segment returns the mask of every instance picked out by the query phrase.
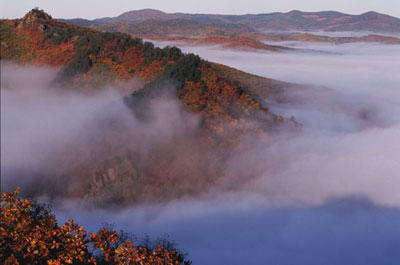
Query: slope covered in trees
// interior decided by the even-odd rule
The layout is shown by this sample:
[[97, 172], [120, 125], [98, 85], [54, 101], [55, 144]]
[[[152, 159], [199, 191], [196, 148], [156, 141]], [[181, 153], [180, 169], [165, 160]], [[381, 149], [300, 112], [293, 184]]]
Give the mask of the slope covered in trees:
[[[53, 165], [44, 172], [39, 172], [35, 185], [27, 185], [25, 190], [30, 194], [93, 199], [120, 205], [144, 201], [160, 202], [183, 196], [200, 194], [216, 183], [226, 174], [224, 166], [240, 137], [247, 137], [253, 134], [271, 134], [279, 127], [297, 127], [296, 123], [273, 113], [262, 103], [264, 98], [279, 95], [288, 84], [244, 73], [240, 71], [206, 61], [193, 54], [184, 54], [176, 47], [156, 48], [152, 43], [120, 33], [106, 33], [57, 21], [42, 11], [34, 9], [21, 19], [1, 21], [1, 59], [24, 65], [52, 66], [59, 71], [53, 83], [61, 88], [91, 95], [105, 86], [122, 86], [124, 91], [132, 91], [129, 80], [139, 80], [143, 85], [133, 93], [126, 93], [124, 102], [132, 111], [137, 120], [144, 127], [148, 126], [147, 121], [151, 120], [153, 101], [158, 99], [173, 98], [183, 113], [194, 114], [197, 129], [187, 129], [169, 136], [168, 141], [160, 142], [161, 135], [151, 131], [142, 136], [135, 134], [133, 125], [117, 117], [113, 120], [103, 121], [89, 139], [80, 139], [66, 146], [46, 162]], [[147, 145], [144, 153], [142, 145], [149, 137], [154, 142]], [[252, 179], [250, 173], [242, 179]], [[9, 174], [31, 174], [18, 172]], [[218, 160], [212, 158], [218, 154]], [[182, 122], [191, 124], [188, 120]]]
[[[57, 82], [88, 89], [112, 83], [117, 80], [141, 79], [147, 84], [144, 89], [154, 85], [161, 80], [167, 78], [173, 82], [177, 82], [178, 96], [191, 110], [201, 112], [213, 117], [233, 118], [229, 111], [230, 102], [236, 102], [238, 107], [251, 111], [263, 110], [272, 121], [283, 120], [262, 108], [260, 102], [255, 100], [250, 90], [221, 76], [211, 64], [192, 54], [184, 54], [176, 47], [156, 48], [152, 43], [120, 33], [105, 33], [86, 28], [78, 27], [53, 20], [50, 16], [39, 10], [33, 10], [22, 19], [1, 21], [1, 33], [3, 37], [1, 45], [3, 60], [11, 60], [27, 64], [56, 66], [61, 68]], [[199, 96], [198, 91], [203, 91]], [[215, 114], [213, 110], [218, 110]]]

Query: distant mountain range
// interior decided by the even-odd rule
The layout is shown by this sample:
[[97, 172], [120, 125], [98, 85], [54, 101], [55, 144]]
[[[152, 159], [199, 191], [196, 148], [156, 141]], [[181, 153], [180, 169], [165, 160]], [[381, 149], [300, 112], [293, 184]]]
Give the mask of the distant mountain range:
[[81, 19], [69, 19], [64, 21], [82, 26], [99, 26], [107, 24], [136, 24], [140, 29], [145, 21], [145, 25], [159, 24], [162, 21], [164, 25], [179, 24], [183, 27], [191, 27], [195, 28], [209, 26], [217, 27], [221, 30], [228, 31], [232, 30], [253, 31], [263, 32], [268, 31], [327, 31], [332, 32], [351, 31], [349, 32], [361, 31], [379, 33], [400, 33], [400, 19], [395, 17], [375, 12], [368, 12], [358, 15], [351, 15], [334, 11], [312, 12], [304, 12], [295, 10], [285, 13], [250, 14], [244, 15], [193, 14], [181, 13], [167, 13], [157, 10], [147, 9], [126, 12], [116, 17], [108, 17], [91, 20]]
[[[270, 44], [270, 42], [294, 41], [325, 42], [339, 44], [357, 42], [372, 42], [386, 44], [400, 44], [400, 38], [396, 35], [400, 34], [400, 19], [374, 12], [369, 12], [359, 15], [349, 15], [334, 11], [316, 12], [309, 12], [293, 11], [286, 13], [278, 13], [251, 15], [220, 15], [175, 13], [171, 14], [156, 10], [147, 9], [143, 10], [130, 11], [115, 17], [100, 18], [92, 20], [78, 19], [59, 20], [73, 24], [93, 28], [107, 32], [123, 32], [132, 36], [152, 40], [161, 40], [172, 41], [174, 45], [219, 45], [225, 48], [237, 50], [278, 52], [291, 50], [288, 48]], [[355, 32], [365, 34], [362, 36], [327, 36], [323, 33], [317, 34], [311, 32], [351, 32], [345, 35], [354, 35]]]

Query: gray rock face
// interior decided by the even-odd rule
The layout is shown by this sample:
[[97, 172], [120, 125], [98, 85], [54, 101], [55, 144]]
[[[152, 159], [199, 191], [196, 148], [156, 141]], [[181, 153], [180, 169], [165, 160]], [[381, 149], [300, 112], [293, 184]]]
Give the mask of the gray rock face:
[[41, 21], [51, 20], [52, 18], [51, 16], [42, 10], [37, 9], [33, 9], [25, 15], [22, 19], [18, 26], [20, 28], [26, 26], [31, 25], [36, 22]]

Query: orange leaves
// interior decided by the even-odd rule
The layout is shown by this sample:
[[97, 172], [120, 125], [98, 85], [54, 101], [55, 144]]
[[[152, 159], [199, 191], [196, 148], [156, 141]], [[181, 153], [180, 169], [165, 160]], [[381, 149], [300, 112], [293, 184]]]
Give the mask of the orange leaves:
[[60, 261], [56, 260], [48, 260], [47, 263], [47, 265], [61, 265], [62, 263]]
[[138, 75], [138, 76], [144, 80], [149, 81], [154, 79], [158, 76], [164, 71], [164, 67], [162, 67], [160, 62], [159, 61], [155, 61], [151, 63], [146, 67], [142, 68]]
[[[144, 265], [149, 264], [155, 265], [178, 264], [191, 264], [184, 261], [183, 257], [174, 250], [168, 251], [158, 246], [153, 252], [148, 248], [137, 246], [130, 241], [121, 239], [121, 234], [106, 228], [100, 229], [98, 233], [88, 234], [83, 227], [78, 225], [71, 219], [61, 226], [57, 225], [55, 217], [43, 206], [28, 199], [22, 199], [18, 197], [20, 190], [1, 194], [0, 233], [0, 264], [45, 264], [50, 265], [73, 264], [138, 264]], [[89, 252], [89, 247], [99, 251], [101, 253], [96, 256]]]
[[14, 191], [16, 192], [2, 194], [1, 217], [0, 261], [6, 262], [26, 264], [42, 264], [48, 262], [48, 264], [72, 264], [76, 261], [84, 261], [88, 257], [86, 233], [83, 229], [71, 220], [62, 226], [57, 226], [56, 219], [45, 207], [30, 200], [18, 198], [19, 190]]

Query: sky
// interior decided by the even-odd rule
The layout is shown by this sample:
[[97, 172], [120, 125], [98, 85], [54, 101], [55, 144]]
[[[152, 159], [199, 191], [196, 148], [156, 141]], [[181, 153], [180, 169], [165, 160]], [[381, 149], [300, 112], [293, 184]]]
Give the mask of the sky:
[[15, 18], [23, 16], [26, 12], [35, 7], [39, 7], [43, 9], [54, 17], [59, 18], [73, 18], [80, 17], [90, 19], [111, 16], [116, 16], [126, 11], [149, 8], [170, 12], [205, 13], [232, 14], [262, 13], [279, 12], [286, 12], [292, 10], [312, 11], [333, 10], [351, 14], [358, 14], [370, 11], [374, 11], [400, 17], [400, 0], [296, 0], [281, 0], [277, 1], [265, 0], [176, 0], [148, 0], [144, 1], [126, 0], [116, 0], [112, 1], [106, 0], [71, 0], [65, 1], [43, 0], [0, 0], [0, 18]]

